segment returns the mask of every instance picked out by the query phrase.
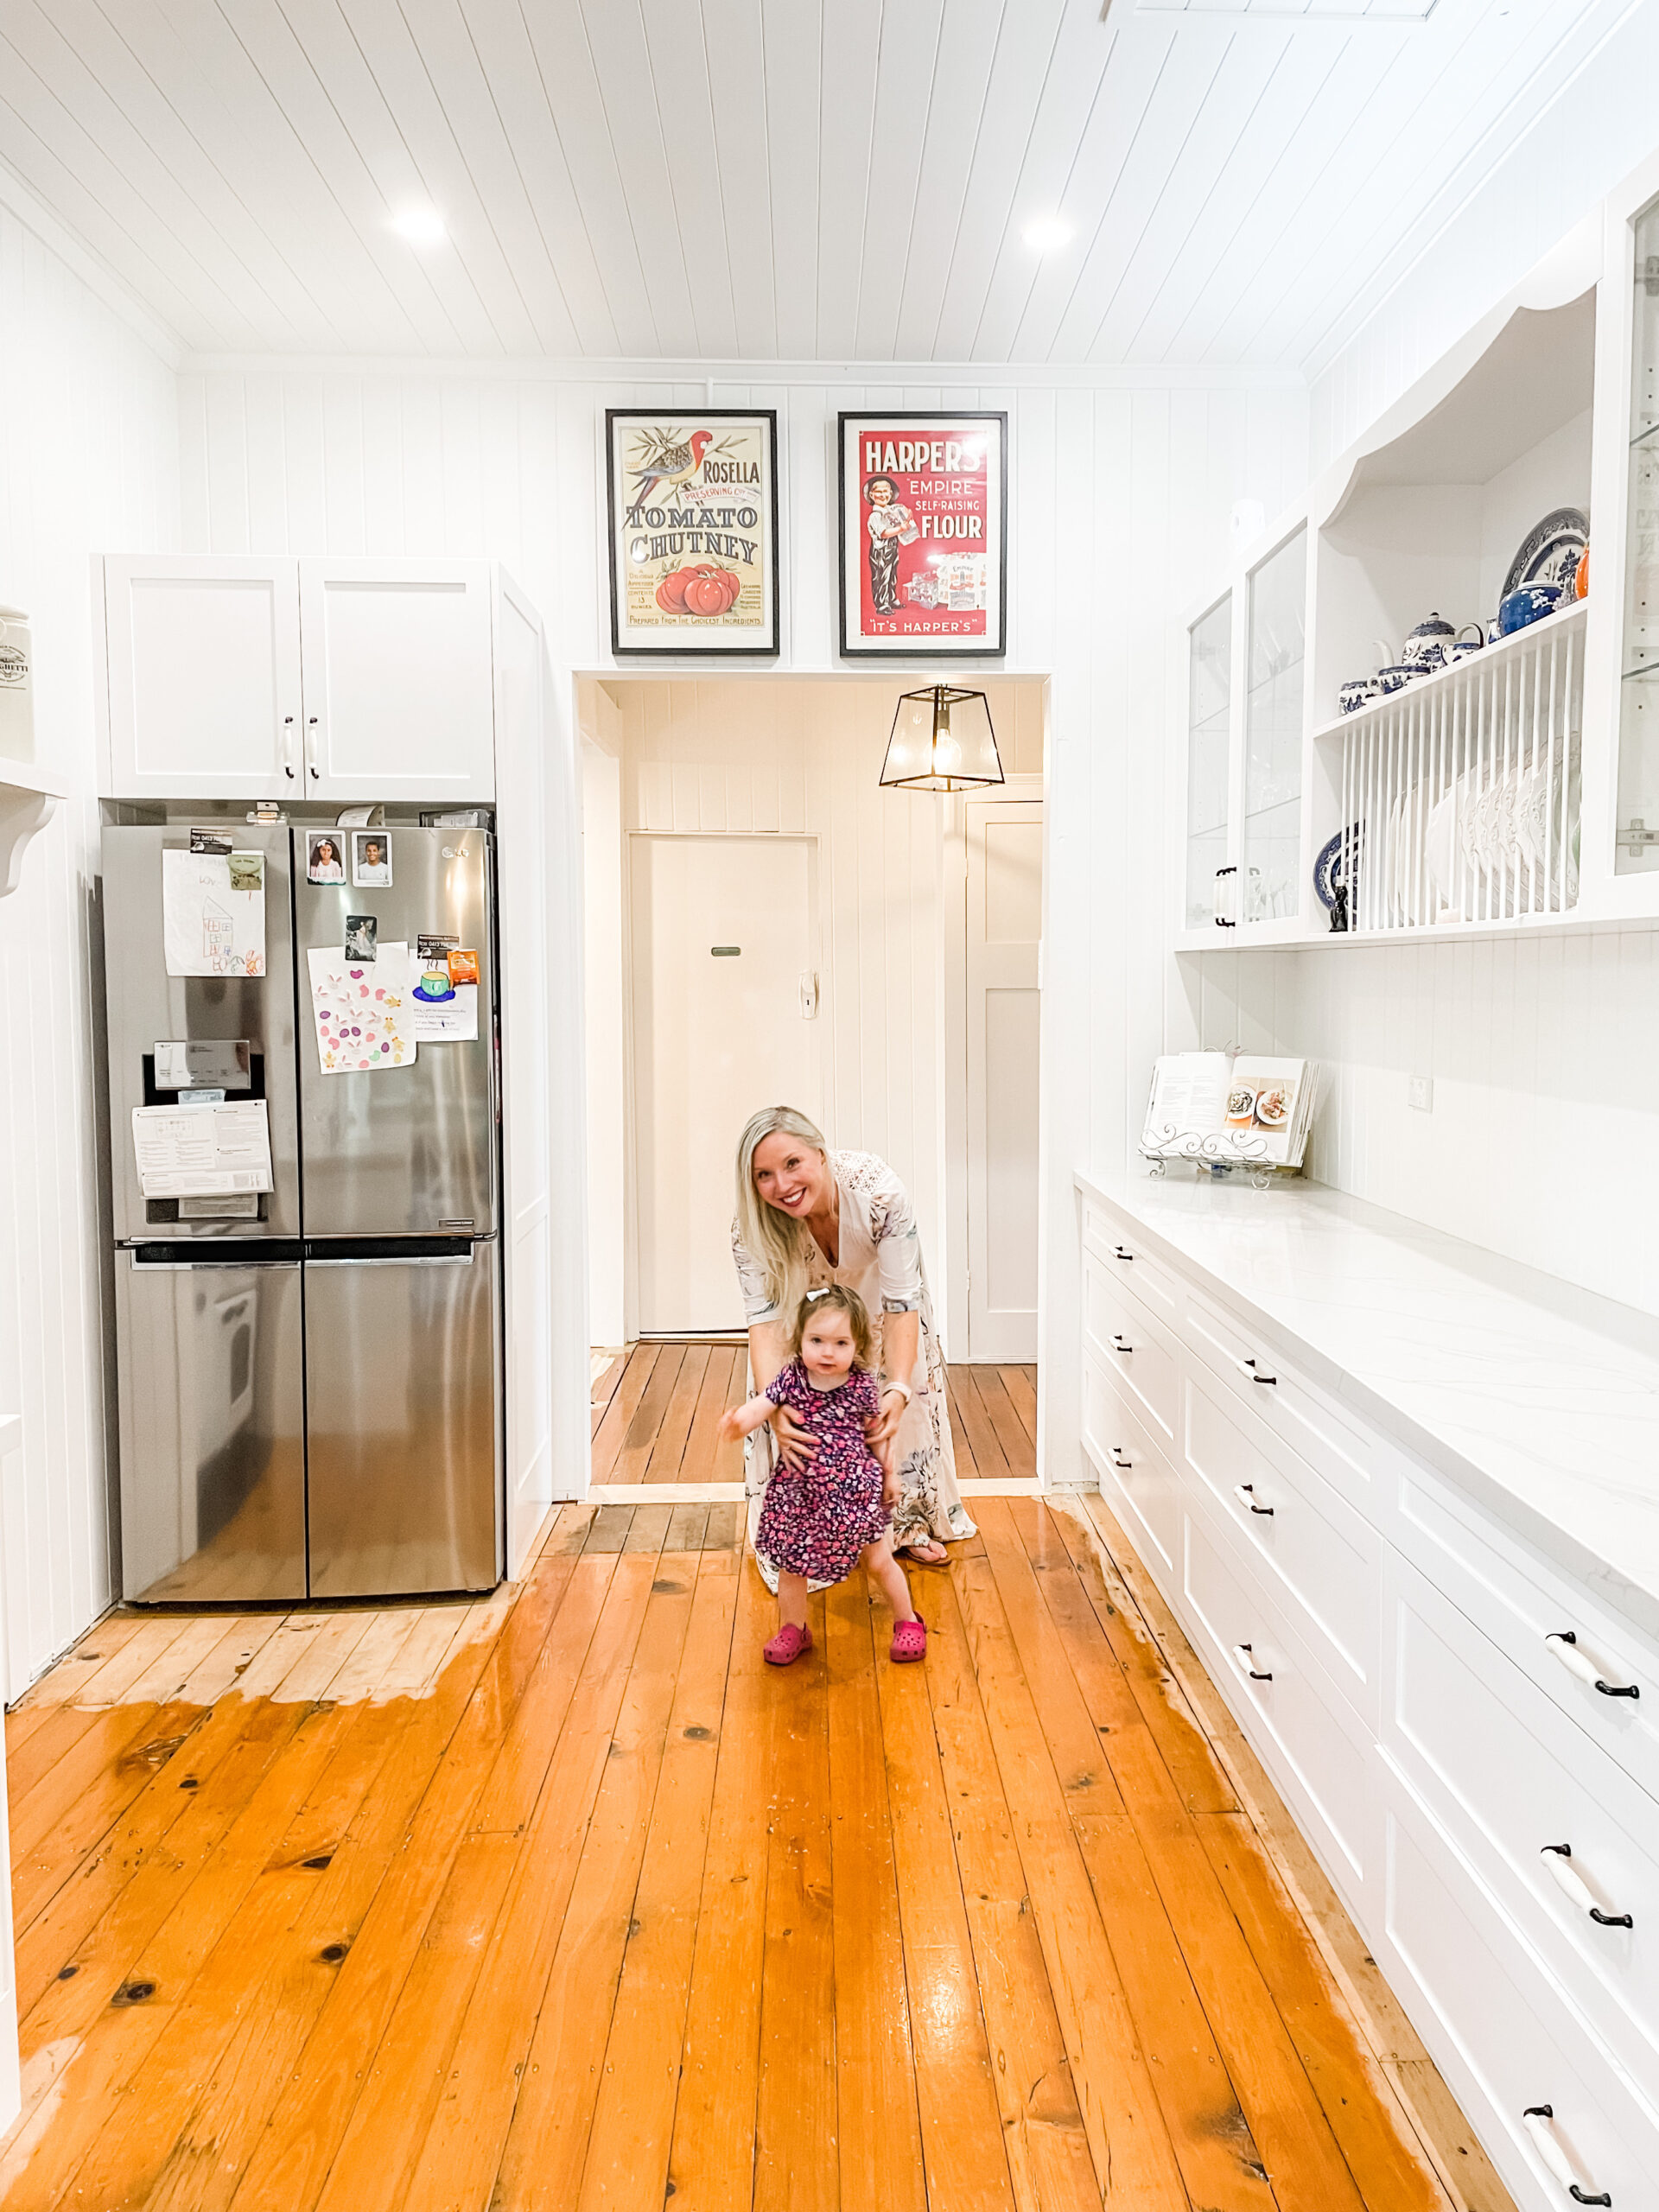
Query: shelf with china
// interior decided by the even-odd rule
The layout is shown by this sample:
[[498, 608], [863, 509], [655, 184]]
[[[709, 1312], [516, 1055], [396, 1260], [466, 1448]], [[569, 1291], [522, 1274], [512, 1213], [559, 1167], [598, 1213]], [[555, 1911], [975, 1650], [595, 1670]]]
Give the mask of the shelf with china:
[[[1176, 949], [1321, 947], [1590, 929], [1659, 919], [1659, 160], [1633, 177], [1339, 458], [1192, 618], [1187, 716], [1179, 741], [1189, 766]], [[1268, 610], [1300, 545], [1306, 569], [1299, 642]], [[1226, 697], [1215, 696], [1216, 639], [1225, 631], [1231, 646]], [[1278, 695], [1264, 711], [1261, 678], [1276, 652]], [[1588, 535], [1595, 539], [1589, 595], [1579, 563]], [[1283, 716], [1300, 712], [1300, 747], [1287, 741]], [[1224, 730], [1229, 766], [1222, 779], [1215, 758]], [[1212, 793], [1224, 781], [1227, 807], [1218, 822]]]

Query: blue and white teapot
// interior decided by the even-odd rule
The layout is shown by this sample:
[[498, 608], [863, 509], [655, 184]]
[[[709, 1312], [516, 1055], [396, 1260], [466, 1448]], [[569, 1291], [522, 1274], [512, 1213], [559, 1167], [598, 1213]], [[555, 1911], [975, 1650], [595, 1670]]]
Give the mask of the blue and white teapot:
[[1434, 611], [1408, 634], [1400, 657], [1402, 664], [1421, 672], [1430, 672], [1452, 664], [1457, 633], [1453, 625]]

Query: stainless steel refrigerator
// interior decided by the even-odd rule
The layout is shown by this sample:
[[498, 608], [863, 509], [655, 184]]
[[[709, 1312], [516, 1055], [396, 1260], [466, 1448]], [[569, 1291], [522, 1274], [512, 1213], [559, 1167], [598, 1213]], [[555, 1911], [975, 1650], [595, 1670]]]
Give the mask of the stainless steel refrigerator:
[[[499, 1107], [493, 839], [485, 830], [388, 826], [391, 883], [371, 888], [307, 880], [307, 829], [237, 823], [230, 830], [235, 849], [264, 856], [264, 975], [169, 976], [164, 938], [163, 854], [190, 851], [190, 826], [106, 828], [102, 839], [124, 1597], [137, 1602], [262, 1601], [488, 1589], [500, 1578], [503, 1550]], [[478, 957], [476, 1038], [420, 1043], [410, 1065], [325, 1073], [313, 1010], [308, 950], [342, 953], [349, 915], [375, 917], [378, 947], [446, 935]], [[269, 1192], [231, 1197], [146, 1198], [135, 1156], [131, 1112], [218, 1091], [232, 1102], [264, 1101], [271, 1154]]]

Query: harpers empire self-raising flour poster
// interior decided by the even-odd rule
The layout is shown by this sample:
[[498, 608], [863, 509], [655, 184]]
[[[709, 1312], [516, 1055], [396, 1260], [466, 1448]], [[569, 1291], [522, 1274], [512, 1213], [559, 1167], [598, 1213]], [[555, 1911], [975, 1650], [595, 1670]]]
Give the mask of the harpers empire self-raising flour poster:
[[842, 415], [840, 426], [842, 652], [847, 654], [1001, 655], [1005, 650], [1006, 569], [1006, 415]]
[[618, 653], [771, 654], [778, 651], [776, 416], [771, 412], [711, 409], [671, 416], [647, 410], [607, 410], [607, 426], [613, 652]]

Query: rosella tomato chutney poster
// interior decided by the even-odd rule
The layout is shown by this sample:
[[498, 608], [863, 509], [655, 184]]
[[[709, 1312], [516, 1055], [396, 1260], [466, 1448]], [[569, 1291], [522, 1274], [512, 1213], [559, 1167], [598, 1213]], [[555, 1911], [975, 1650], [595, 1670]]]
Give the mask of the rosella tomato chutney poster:
[[839, 416], [842, 653], [997, 656], [1005, 652], [1006, 595], [1007, 415], [843, 414]]
[[707, 409], [672, 415], [642, 410], [607, 410], [613, 649], [615, 653], [771, 653], [778, 652], [776, 413]]

